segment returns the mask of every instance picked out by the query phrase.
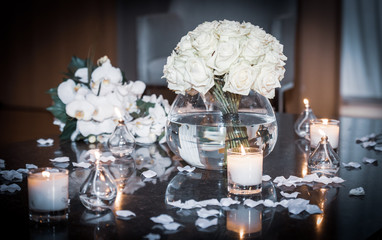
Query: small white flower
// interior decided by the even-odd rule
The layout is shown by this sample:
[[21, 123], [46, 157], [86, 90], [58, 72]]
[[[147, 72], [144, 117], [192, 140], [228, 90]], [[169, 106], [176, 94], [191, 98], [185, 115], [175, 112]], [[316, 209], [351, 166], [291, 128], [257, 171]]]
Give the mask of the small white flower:
[[85, 100], [76, 100], [66, 105], [66, 113], [70, 116], [79, 120], [91, 120], [92, 116], [93, 113], [95, 109], [94, 106], [87, 101]]
[[66, 104], [67, 104], [75, 99], [76, 93], [80, 86], [76, 84], [73, 80], [69, 79], [65, 81], [64, 81], [58, 85], [57, 92], [58, 96], [63, 103]]

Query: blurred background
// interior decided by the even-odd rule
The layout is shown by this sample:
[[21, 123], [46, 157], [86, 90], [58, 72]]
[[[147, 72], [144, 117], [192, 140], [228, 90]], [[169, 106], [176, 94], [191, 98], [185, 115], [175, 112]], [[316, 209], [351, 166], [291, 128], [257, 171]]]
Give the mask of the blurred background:
[[53, 117], [46, 109], [51, 103], [51, 97], [45, 92], [61, 83], [72, 56], [86, 58], [91, 48], [95, 54], [94, 61], [105, 55], [110, 58], [113, 66], [118, 67], [124, 72], [128, 80], [141, 80], [147, 83], [146, 94], [161, 94], [171, 102], [176, 95], [166, 88], [166, 80], [160, 78], [167, 57], [183, 35], [204, 21], [221, 20], [225, 19], [250, 22], [261, 27], [276, 37], [284, 46], [284, 52], [287, 57], [286, 74], [281, 87], [272, 103], [277, 112], [300, 113], [303, 108], [302, 99], [308, 98], [317, 117], [338, 118], [344, 116], [382, 118], [382, 2], [378, 0], [187, 0], [157, 0], [124, 1], [120, 0], [64, 1], [49, 1], [9, 2], [2, 15], [1, 66], [4, 74], [1, 80], [0, 109], [0, 144], [32, 139], [45, 138], [59, 133], [58, 127], [53, 124]]

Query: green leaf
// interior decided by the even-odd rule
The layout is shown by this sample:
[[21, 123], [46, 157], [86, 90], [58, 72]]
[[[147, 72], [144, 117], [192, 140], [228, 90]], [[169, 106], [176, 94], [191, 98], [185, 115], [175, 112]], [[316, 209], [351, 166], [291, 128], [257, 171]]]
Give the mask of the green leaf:
[[61, 122], [66, 123], [68, 116], [66, 113], [65, 105], [58, 96], [57, 92], [57, 88], [52, 88], [48, 90], [47, 93], [50, 94], [53, 101], [53, 105], [47, 108], [46, 109], [52, 113], [54, 117], [55, 117], [61, 121]]
[[65, 141], [70, 140], [71, 138], [72, 133], [76, 130], [77, 119], [73, 118], [70, 118], [66, 123], [64, 128], [63, 131], [60, 136], [60, 140]]

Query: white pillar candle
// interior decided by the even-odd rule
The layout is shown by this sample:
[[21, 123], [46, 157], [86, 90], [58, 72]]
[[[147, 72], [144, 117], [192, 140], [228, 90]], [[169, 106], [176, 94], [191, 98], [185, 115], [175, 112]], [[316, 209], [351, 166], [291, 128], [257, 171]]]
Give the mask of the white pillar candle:
[[262, 184], [263, 156], [262, 151], [259, 151], [253, 148], [244, 148], [245, 152], [241, 152], [229, 151], [227, 155], [227, 169], [228, 177], [233, 183], [245, 186], [250, 186]]
[[310, 126], [310, 144], [311, 148], [316, 148], [321, 139], [322, 135], [319, 130], [323, 131], [328, 138], [329, 143], [331, 144], [332, 148], [336, 149], [338, 148], [339, 138], [339, 122], [338, 120], [328, 119], [318, 119], [316, 120], [312, 120]]
[[29, 208], [32, 210], [40, 212], [48, 212], [59, 211], [67, 209], [68, 205], [68, 170], [47, 168], [45, 169], [32, 169], [28, 175], [28, 186]]

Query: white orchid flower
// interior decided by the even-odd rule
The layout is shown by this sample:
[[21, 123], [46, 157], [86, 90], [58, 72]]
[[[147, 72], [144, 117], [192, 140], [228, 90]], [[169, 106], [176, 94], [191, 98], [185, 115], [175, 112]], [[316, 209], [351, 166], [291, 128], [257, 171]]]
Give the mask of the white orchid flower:
[[138, 118], [133, 121], [132, 121], [127, 124], [133, 135], [137, 135], [139, 137], [145, 137], [149, 136], [150, 132], [150, 128], [152, 123], [153, 122], [151, 118], [147, 117], [143, 117], [145, 118]]
[[93, 81], [92, 79], [91, 85], [91, 89], [94, 94], [101, 96], [107, 95], [108, 94], [114, 92], [115, 89], [117, 85], [113, 84], [109, 79], [101, 79], [103, 80]]
[[105, 96], [108, 102], [114, 106], [120, 108], [118, 109], [122, 109], [124, 105], [124, 98], [118, 94], [115, 94], [115, 92], [112, 92], [110, 93]]
[[113, 105], [109, 102], [107, 98], [103, 96], [97, 96], [91, 93], [86, 96], [86, 100], [91, 103], [95, 106], [95, 110], [92, 117], [95, 120], [101, 122], [105, 120], [106, 119], [111, 118], [114, 114]]
[[139, 81], [135, 81], [132, 83], [131, 92], [135, 95], [139, 97], [137, 98], [140, 98], [145, 90], [146, 86], [147, 85], [143, 82], [138, 80]]
[[80, 88], [80, 85], [75, 83], [73, 80], [69, 79], [66, 81], [62, 81], [64, 82], [60, 83], [57, 89], [57, 92], [58, 96], [63, 103], [66, 104], [74, 100], [78, 89]]
[[126, 96], [124, 99], [123, 103], [123, 107], [126, 112], [130, 113], [137, 112], [138, 110], [136, 103], [136, 97], [132, 96]]
[[97, 68], [93, 71], [91, 76], [93, 81], [95, 82], [108, 81], [111, 83], [116, 84], [120, 84], [122, 81], [122, 74], [120, 69], [112, 66], [109, 59], [108, 59], [103, 62], [101, 66]]
[[151, 144], [156, 142], [157, 138], [156, 134], [152, 133], [151, 132], [148, 136], [142, 137], [136, 137], [135, 139], [137, 143], [144, 144]]
[[88, 68], [81, 68], [77, 69], [77, 70], [74, 75], [79, 78], [80, 78], [80, 81], [84, 83], [88, 83]]
[[70, 116], [79, 120], [84, 120], [86, 121], [91, 120], [92, 116], [93, 113], [95, 109], [94, 106], [87, 101], [85, 100], [75, 100], [66, 105], [66, 113]]
[[102, 122], [90, 121], [85, 121], [81, 120], [77, 121], [77, 127], [81, 134], [85, 137], [89, 136], [90, 135], [99, 135], [105, 133], [111, 133], [114, 131], [115, 127], [115, 122], [111, 119], [107, 119]]

